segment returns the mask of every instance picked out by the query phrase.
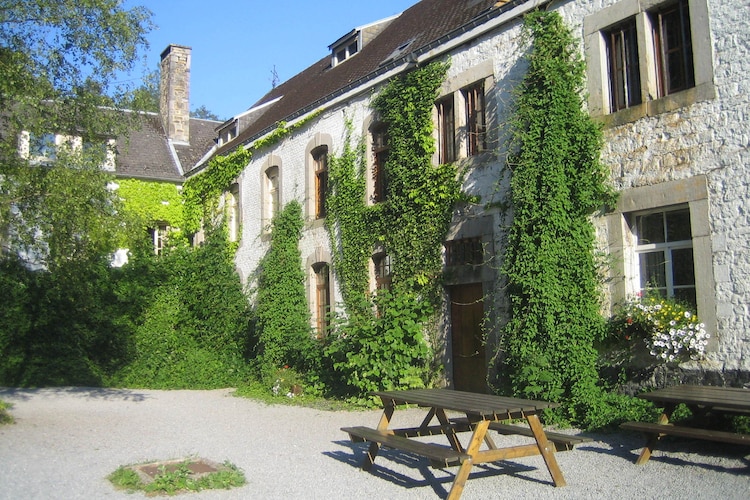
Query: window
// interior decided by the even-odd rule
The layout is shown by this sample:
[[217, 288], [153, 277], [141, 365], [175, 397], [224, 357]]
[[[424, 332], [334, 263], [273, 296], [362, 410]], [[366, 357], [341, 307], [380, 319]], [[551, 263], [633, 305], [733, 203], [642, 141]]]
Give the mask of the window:
[[314, 169], [315, 191], [315, 218], [320, 219], [326, 217], [326, 195], [328, 188], [328, 150], [327, 146], [322, 146], [313, 150], [312, 155]]
[[687, 0], [681, 0], [676, 3], [659, 9], [651, 13], [654, 44], [656, 59], [657, 84], [660, 96], [668, 95], [694, 86], [695, 82], [693, 66], [693, 55], [688, 4]]
[[358, 32], [353, 36], [345, 40], [341, 43], [331, 46], [332, 52], [333, 54], [332, 65], [336, 66], [357, 53], [359, 49], [359, 34]]
[[392, 281], [391, 266], [391, 259], [389, 255], [383, 252], [375, 255], [372, 257], [375, 273], [375, 282], [377, 290], [390, 290]]
[[155, 255], [161, 255], [166, 245], [167, 237], [169, 226], [165, 223], [158, 223], [155, 227], [149, 229], [149, 234], [153, 245]]
[[[713, 80], [712, 46], [709, 29], [707, 0], [650, 0], [646, 2], [639, 0], [622, 0], [584, 18], [584, 36], [588, 71], [589, 109], [593, 116], [608, 114], [628, 109], [628, 112], [615, 119], [619, 123], [676, 109], [696, 102], [715, 98], [716, 93]], [[692, 23], [690, 18], [704, 21]], [[660, 99], [666, 96], [675, 96], [669, 99]]]
[[372, 200], [375, 204], [386, 200], [387, 194], [387, 181], [385, 171], [385, 166], [388, 156], [389, 149], [388, 146], [387, 127], [381, 123], [373, 129], [372, 134], [373, 167], [372, 172], [372, 180], [373, 184], [372, 195]]
[[482, 265], [484, 260], [482, 238], [480, 237], [464, 238], [445, 242], [445, 256], [446, 266], [477, 265]]
[[636, 238], [636, 253], [641, 291], [655, 290], [664, 296], [674, 297], [696, 306], [696, 289], [690, 213], [688, 208], [677, 209], [637, 214], [632, 217], [631, 221]]
[[331, 306], [330, 283], [330, 266], [326, 263], [318, 263], [313, 266], [316, 290], [315, 293], [315, 318], [318, 338], [323, 338], [327, 333], [330, 327], [330, 310]]
[[454, 99], [452, 94], [436, 102], [438, 122], [438, 160], [440, 164], [450, 163], [456, 160], [455, 149], [455, 132]]
[[279, 180], [279, 166], [272, 166], [267, 169], [265, 173], [266, 191], [267, 196], [266, 200], [266, 215], [265, 220], [269, 225], [272, 221], [274, 216], [278, 213], [280, 205]]
[[234, 242], [239, 241], [240, 237], [240, 228], [241, 220], [240, 201], [239, 186], [235, 183], [230, 189], [227, 196], [227, 209], [229, 241]]
[[607, 45], [608, 65], [610, 80], [610, 109], [617, 111], [641, 103], [641, 86], [636, 33], [635, 19], [633, 18], [607, 32], [605, 36]]
[[38, 135], [33, 133], [29, 135], [29, 158], [39, 160], [43, 159], [50, 160], [56, 159], [56, 134], [48, 133]]
[[485, 102], [484, 89], [484, 83], [480, 82], [463, 90], [466, 107], [467, 147], [467, 156], [473, 156], [478, 154], [487, 149], [486, 140]]

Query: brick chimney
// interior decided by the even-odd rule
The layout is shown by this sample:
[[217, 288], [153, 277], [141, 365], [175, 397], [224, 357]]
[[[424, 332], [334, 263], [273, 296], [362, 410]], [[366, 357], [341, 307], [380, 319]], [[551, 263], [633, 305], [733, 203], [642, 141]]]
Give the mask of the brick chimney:
[[189, 87], [190, 79], [191, 47], [171, 44], [161, 53], [160, 76], [160, 111], [164, 128], [168, 138], [176, 142], [189, 143]]

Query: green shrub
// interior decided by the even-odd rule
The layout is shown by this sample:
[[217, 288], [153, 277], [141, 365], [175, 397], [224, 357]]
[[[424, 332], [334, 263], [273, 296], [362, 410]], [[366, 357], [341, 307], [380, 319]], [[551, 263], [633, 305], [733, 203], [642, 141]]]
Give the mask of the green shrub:
[[259, 268], [254, 314], [256, 320], [255, 327], [254, 361], [260, 378], [273, 383], [276, 371], [283, 366], [290, 366], [302, 372], [307, 371], [310, 356], [316, 349], [310, 324], [310, 315], [306, 299], [304, 286], [305, 280], [298, 244], [303, 224], [301, 207], [298, 202], [292, 201], [285, 206], [281, 212], [273, 218], [270, 249], [261, 261]]
[[428, 304], [418, 299], [415, 295], [397, 294], [382, 291], [377, 294], [371, 309], [370, 315], [357, 315], [335, 326], [326, 354], [331, 358], [341, 386], [349, 388], [349, 395], [360, 396], [370, 391], [424, 387], [429, 377], [428, 368], [431, 353], [424, 337], [422, 326], [432, 313]]

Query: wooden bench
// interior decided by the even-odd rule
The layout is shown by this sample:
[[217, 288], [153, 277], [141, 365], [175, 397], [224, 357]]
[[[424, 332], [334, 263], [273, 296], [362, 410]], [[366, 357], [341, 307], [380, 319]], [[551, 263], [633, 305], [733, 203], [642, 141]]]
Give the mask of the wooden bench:
[[[545, 434], [549, 442], [555, 443], [556, 451], [568, 451], [573, 449], [575, 445], [592, 441], [592, 439], [584, 436], [570, 435], [545, 431]], [[502, 434], [511, 435], [517, 434], [533, 438], [533, 433], [529, 427], [509, 424], [505, 424], [498, 422], [492, 422], [489, 426], [490, 429]], [[468, 420], [464, 418], [457, 418], [450, 421], [460, 425], [468, 425]]]
[[345, 427], [340, 429], [349, 434], [353, 442], [366, 442], [376, 443], [383, 446], [428, 458], [434, 468], [444, 468], [453, 465], [459, 464], [471, 459], [469, 455], [455, 450], [446, 446], [418, 441], [410, 438], [394, 435], [393, 433], [362, 426], [356, 427]]
[[672, 435], [682, 437], [721, 442], [733, 444], [750, 445], [750, 435], [728, 432], [680, 426], [669, 424], [664, 424], [640, 422], [624, 422], [619, 427], [625, 430], [639, 431], [651, 435]]

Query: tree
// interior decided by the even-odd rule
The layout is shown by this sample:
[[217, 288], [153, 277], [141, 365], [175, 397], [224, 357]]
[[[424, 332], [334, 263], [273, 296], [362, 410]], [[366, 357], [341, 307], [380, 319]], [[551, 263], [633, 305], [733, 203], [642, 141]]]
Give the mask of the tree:
[[[21, 2], [0, 2], [0, 176], [0, 233], [7, 237], [6, 245], [49, 269], [68, 260], [93, 257], [113, 248], [117, 223], [107, 223], [116, 212], [117, 197], [105, 187], [111, 176], [101, 169], [107, 155], [107, 139], [124, 133], [129, 124], [127, 115], [113, 111], [132, 99], [129, 88], [112, 83], [117, 76], [132, 69], [141, 49], [147, 46], [145, 35], [151, 29], [150, 12], [141, 6], [125, 10], [117, 0], [37, 0]], [[33, 150], [40, 140], [54, 138], [58, 144], [42, 144], [45, 154], [40, 157]], [[31, 148], [27, 155], [18, 155], [27, 143]]]
[[159, 69], [148, 73], [144, 76], [142, 85], [132, 91], [130, 101], [124, 106], [128, 109], [158, 113], [160, 106], [160, 74]]
[[590, 220], [591, 214], [614, 201], [613, 191], [606, 184], [607, 174], [600, 161], [601, 131], [584, 110], [582, 93], [585, 68], [575, 41], [557, 13], [535, 11], [524, 19], [524, 32], [533, 42], [528, 58], [528, 70], [518, 92], [513, 151], [507, 162], [512, 170], [511, 191], [513, 218], [503, 267], [510, 303], [510, 317], [500, 339], [506, 366], [501, 369], [510, 390], [523, 396], [566, 402], [565, 418], [581, 424], [588, 409], [601, 400], [593, 341], [602, 333], [604, 321], [599, 312], [599, 276], [594, 254], [594, 230]]
[[201, 105], [201, 106], [195, 109], [190, 113], [191, 117], [202, 119], [220, 121], [219, 117], [214, 113], [208, 109], [205, 105]]

